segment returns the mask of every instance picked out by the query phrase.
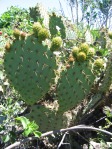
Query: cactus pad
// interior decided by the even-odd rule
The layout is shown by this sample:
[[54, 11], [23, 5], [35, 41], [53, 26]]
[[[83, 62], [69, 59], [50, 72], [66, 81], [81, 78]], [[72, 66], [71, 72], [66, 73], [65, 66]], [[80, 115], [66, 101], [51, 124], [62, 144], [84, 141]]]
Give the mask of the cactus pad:
[[49, 16], [47, 11], [43, 5], [39, 3], [36, 3], [38, 4], [34, 7], [30, 7], [29, 9], [30, 13], [29, 11], [31, 17], [31, 19], [32, 17], [35, 22], [39, 21], [44, 24], [44, 26], [48, 28], [49, 20]]
[[17, 91], [19, 92], [23, 99], [27, 104], [32, 104], [39, 100], [41, 98], [47, 93], [50, 88], [51, 85], [54, 80], [55, 76], [55, 69], [57, 68], [55, 58], [53, 54], [48, 48], [48, 47], [38, 43], [37, 38], [36, 38], [31, 35], [29, 35], [25, 40], [19, 39], [20, 40], [15, 39], [11, 45], [10, 50], [5, 52], [4, 57], [4, 66], [5, 72], [9, 80]]
[[32, 106], [31, 107], [31, 113], [27, 114], [26, 117], [31, 120], [35, 120], [35, 121], [39, 126], [39, 130], [44, 131], [48, 131], [61, 129], [61, 128], [66, 126], [67, 123], [66, 122], [67, 118], [66, 120], [66, 116], [62, 116], [64, 115], [58, 113], [57, 115], [56, 111], [46, 108], [44, 105], [34, 105]]
[[112, 52], [111, 52], [108, 58], [107, 67], [106, 65], [105, 75], [102, 81], [102, 85], [99, 87], [99, 91], [103, 93], [107, 93], [105, 92], [108, 91], [112, 83]]
[[76, 61], [67, 69], [63, 70], [60, 76], [57, 87], [57, 91], [59, 106], [59, 111], [65, 112], [66, 111], [72, 108], [77, 105], [77, 104], [81, 102], [82, 99], [89, 93], [91, 89], [93, 84], [94, 84], [94, 80], [95, 78], [91, 70], [92, 70], [91, 63], [88, 61], [86, 61], [82, 63], [80, 63]]
[[[61, 37], [63, 39], [67, 38], [66, 37], [66, 29], [63, 21], [61, 17], [62, 16], [57, 16], [54, 12], [51, 16], [50, 14], [49, 23], [49, 29], [52, 37], [54, 37], [58, 35], [60, 31]], [[59, 27], [59, 32], [58, 30]]]

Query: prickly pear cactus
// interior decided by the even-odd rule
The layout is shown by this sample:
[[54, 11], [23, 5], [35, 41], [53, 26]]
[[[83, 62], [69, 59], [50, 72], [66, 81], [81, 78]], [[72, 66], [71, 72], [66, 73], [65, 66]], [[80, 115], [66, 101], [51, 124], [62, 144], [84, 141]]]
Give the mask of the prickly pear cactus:
[[38, 21], [39, 21], [40, 18], [41, 20], [41, 14], [39, 9], [39, 5], [37, 3], [36, 7], [32, 8], [34, 7], [31, 7], [29, 8], [30, 12], [31, 19], [32, 17], [35, 22]]
[[65, 39], [66, 37], [66, 29], [63, 21], [61, 16], [59, 16], [54, 13], [53, 13], [48, 17], [50, 17], [49, 20], [49, 29], [52, 37], [54, 37], [58, 35], [59, 34], [60, 34], [62, 39]]
[[60, 105], [59, 110], [63, 112], [64, 112], [72, 108], [77, 105], [77, 104], [81, 102], [82, 99], [90, 92], [91, 88], [94, 83], [94, 80], [95, 78], [91, 70], [92, 67], [89, 61], [87, 61], [83, 63], [79, 62], [76, 62], [73, 64], [68, 68], [64, 70], [63, 71], [60, 76], [58, 83], [57, 90], [59, 105]]
[[99, 91], [102, 93], [106, 93], [106, 91], [108, 91], [112, 83], [112, 51], [109, 55], [109, 56], [106, 69], [105, 74], [105, 75], [102, 81], [102, 85], [99, 87]]
[[95, 77], [93, 70], [94, 67], [93, 66], [92, 58], [94, 54], [94, 52], [93, 51], [93, 55], [90, 56], [91, 49], [86, 43], [82, 43], [80, 47], [74, 47], [71, 53], [65, 68], [63, 68], [58, 81], [57, 86], [57, 93], [59, 105], [59, 111], [64, 112], [72, 108], [82, 101], [88, 94], [91, 90], [92, 86], [94, 85]]
[[48, 131], [61, 129], [62, 127], [66, 127], [67, 123], [67, 119], [66, 119], [67, 117], [63, 115], [58, 113], [54, 110], [50, 109], [49, 108], [44, 106], [45, 105], [38, 105], [40, 104], [36, 105], [36, 104], [32, 106], [31, 107], [31, 113], [27, 114], [26, 117], [31, 120], [35, 120], [39, 126], [39, 130], [44, 131]]
[[52, 37], [54, 37], [60, 34], [62, 39], [66, 39], [64, 38], [71, 39], [75, 39], [76, 36], [74, 30], [74, 25], [69, 21], [71, 20], [68, 20], [63, 17], [58, 15], [54, 12], [52, 14], [47, 12], [47, 11], [42, 4], [38, 3], [37, 4], [35, 7], [31, 7], [30, 9], [30, 13], [31, 19], [32, 17], [35, 22], [39, 21], [39, 22], [43, 23], [43, 25], [47, 28], [49, 28], [50, 32]]
[[30, 13], [31, 19], [32, 17], [35, 22], [39, 21], [43, 21], [44, 27], [45, 25], [48, 29], [49, 20], [49, 16], [47, 11], [42, 4], [38, 3], [37, 4], [35, 7], [31, 7], [30, 9]]
[[11, 43], [7, 43], [5, 49], [6, 47], [6, 51], [4, 55], [4, 69], [7, 76], [7, 77], [16, 90], [17, 90], [22, 97], [22, 98], [27, 104], [31, 105], [38, 101], [39, 100], [48, 92], [50, 88], [52, 83], [54, 82], [55, 74], [55, 70], [57, 67], [55, 58], [53, 54], [49, 49], [48, 47], [38, 42], [38, 39], [33, 36], [34, 35], [29, 35], [26, 37], [25, 38], [25, 34], [21, 34], [24, 35], [24, 38], [20, 38], [20, 37], [16, 39]]
[[[84, 111], [85, 112], [89, 111], [90, 109], [95, 108], [93, 107], [97, 105], [100, 100], [101, 102], [101, 100], [106, 92], [109, 91], [110, 87], [112, 83], [112, 51], [109, 55], [107, 64], [106, 65], [106, 71], [105, 69], [104, 74], [105, 74], [101, 82], [99, 83], [101, 83], [98, 89], [98, 90], [94, 96], [92, 96], [90, 101]], [[100, 64], [97, 65], [99, 66], [102, 64], [98, 65]]]

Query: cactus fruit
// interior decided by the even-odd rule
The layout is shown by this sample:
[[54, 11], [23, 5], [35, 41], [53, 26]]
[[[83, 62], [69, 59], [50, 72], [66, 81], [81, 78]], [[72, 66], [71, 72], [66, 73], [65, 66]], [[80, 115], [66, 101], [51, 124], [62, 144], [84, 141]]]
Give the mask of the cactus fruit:
[[57, 88], [57, 93], [59, 106], [59, 110], [60, 112], [64, 112], [74, 107], [75, 106], [83, 100], [85, 96], [89, 93], [94, 83], [95, 76], [94, 75], [92, 72], [92, 66], [91, 62], [87, 61], [84, 61], [82, 64], [80, 61], [80, 63], [76, 61], [76, 62], [72, 64], [69, 68], [70, 69], [66, 69], [61, 72], [60, 77], [58, 81]]
[[108, 34], [109, 38], [112, 39], [112, 31], [109, 31]]
[[44, 26], [50, 30], [50, 33], [52, 38], [58, 36], [56, 35], [60, 35], [62, 39], [68, 38], [73, 39], [75, 38], [74, 28], [72, 23], [68, 20], [63, 17], [58, 15], [54, 12], [53, 12], [49, 14], [45, 8], [41, 4], [37, 4], [36, 7], [34, 7], [30, 8], [30, 15], [36, 23], [38, 21], [43, 22], [41, 23], [45, 25]]
[[80, 47], [80, 51], [83, 52], [85, 52], [87, 54], [89, 50], [89, 45], [86, 43], [82, 43]]
[[20, 33], [21, 32], [17, 29], [14, 29], [13, 34], [16, 39], [19, 39]]
[[80, 62], [82, 62], [86, 60], [86, 54], [83, 52], [79, 52], [77, 56], [77, 60]]
[[9, 46], [10, 48], [10, 50], [9, 52], [5, 52], [4, 57], [4, 66], [5, 72], [9, 80], [17, 91], [19, 92], [23, 99], [27, 104], [31, 104], [31, 105], [42, 98], [49, 90], [51, 85], [54, 81], [55, 75], [55, 69], [57, 69], [56, 62], [55, 58], [52, 52], [45, 46], [39, 43], [38, 44], [37, 37], [36, 39], [33, 35], [29, 35], [25, 40], [17, 40], [15, 39], [11, 45], [11, 48], [8, 43], [7, 45], [6, 43], [6, 49], [8, 50]]
[[73, 56], [69, 56], [68, 62], [71, 63], [73, 63], [75, 60]]
[[112, 83], [112, 53], [110, 53], [109, 56], [105, 72], [104, 71], [105, 74], [103, 78], [100, 87], [99, 85], [98, 92], [96, 94], [92, 96], [90, 102], [88, 104], [86, 110], [85, 108], [85, 112], [86, 112], [92, 108], [94, 108], [94, 104], [95, 105], [101, 101], [101, 100], [104, 96], [104, 95], [108, 90], [109, 92], [110, 87]]
[[95, 49], [93, 48], [89, 48], [87, 56], [88, 57], [90, 58], [94, 56], [95, 52]]
[[33, 31], [36, 37], [38, 37], [38, 34], [39, 30], [43, 29], [42, 28], [41, 24], [39, 23], [41, 22], [35, 22], [33, 25]]
[[74, 48], [73, 46], [72, 53], [73, 57], [74, 55], [74, 59], [75, 57], [76, 59], [79, 52], [79, 48], [75, 46]]
[[51, 51], [58, 51], [62, 45], [62, 41], [61, 37], [55, 37], [52, 39], [51, 46]]
[[39, 41], [43, 41], [51, 36], [50, 35], [50, 34], [48, 30], [44, 28], [43, 28], [39, 30], [38, 35], [38, 39]]
[[103, 59], [99, 58], [96, 60], [95, 59], [94, 66], [96, 69], [100, 69], [103, 68], [104, 64], [104, 63]]
[[10, 51], [11, 47], [11, 45], [8, 41], [5, 46], [5, 49], [8, 51]]
[[46, 131], [57, 130], [62, 128], [63, 127], [68, 127], [65, 125], [67, 125], [66, 121], [66, 117], [61, 114], [63, 113], [58, 113], [54, 110], [52, 110], [48, 108], [43, 105], [38, 105], [34, 104], [36, 105], [31, 106], [31, 112], [28, 114], [26, 114], [26, 117], [31, 120], [35, 120], [35, 121], [39, 126], [39, 130], [44, 132]]

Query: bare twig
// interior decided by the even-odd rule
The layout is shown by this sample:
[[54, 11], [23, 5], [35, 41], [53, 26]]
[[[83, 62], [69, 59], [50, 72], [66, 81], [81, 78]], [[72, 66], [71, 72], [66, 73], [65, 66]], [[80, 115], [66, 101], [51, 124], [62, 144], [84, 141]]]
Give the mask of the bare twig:
[[[97, 133], [97, 131], [105, 134], [108, 135], [112, 136], [112, 133], [108, 131], [100, 129], [101, 128], [96, 128], [92, 126], [80, 125], [76, 126], [74, 126], [69, 128], [57, 130], [55, 131], [50, 131], [42, 134], [41, 137], [49, 136], [50, 135], [64, 132], [71, 131], [78, 131], [82, 130], [91, 131], [96, 131]], [[13, 144], [5, 148], [6, 149], [12, 149], [17, 146], [18, 146], [23, 143], [37, 139], [39, 138], [35, 137], [30, 137], [28, 138], [27, 138], [21, 141], [17, 142], [16, 142]]]
[[18, 146], [29, 141], [32, 141], [38, 138], [36, 137], [28, 137], [30, 138], [25, 138], [24, 140], [16, 142], [15, 143], [10, 145], [11, 146], [9, 146], [4, 149], [13, 149], [13, 148]]
[[91, 144], [91, 146], [93, 146], [94, 149], [93, 143], [92, 145], [86, 138], [79, 133], [77, 131], [77, 135], [78, 135], [85, 141], [89, 144]]
[[43, 134], [42, 135], [41, 137], [44, 137], [49, 135], [63, 132], [77, 130], [84, 130], [95, 131], [99, 131], [108, 135], [112, 136], [112, 133], [108, 132], [108, 131], [97, 128], [93, 127], [93, 126], [79, 125], [78, 126], [74, 126], [69, 128], [57, 130], [58, 131], [50, 131]]
[[60, 148], [63, 143], [64, 140], [68, 132], [65, 132], [57, 148], [58, 149]]

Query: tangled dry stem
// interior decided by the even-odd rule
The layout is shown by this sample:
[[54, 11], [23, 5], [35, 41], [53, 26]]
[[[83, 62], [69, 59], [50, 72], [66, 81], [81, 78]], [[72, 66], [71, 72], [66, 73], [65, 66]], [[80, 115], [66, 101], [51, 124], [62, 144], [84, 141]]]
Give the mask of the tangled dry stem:
[[[74, 126], [69, 128], [57, 130], [55, 131], [50, 131], [42, 134], [41, 137], [41, 138], [44, 137], [54, 134], [67, 132], [70, 131], [79, 131], [83, 130], [90, 131], [94, 131], [104, 133], [104, 134], [112, 136], [112, 133], [108, 131], [98, 128], [91, 126], [81, 125], [77, 125], [79, 126]], [[35, 140], [39, 138], [36, 137], [30, 137], [26, 138], [23, 140], [16, 142], [15, 143], [10, 145], [11, 146], [9, 146], [4, 149], [13, 149], [13, 148], [25, 143], [29, 141]]]

